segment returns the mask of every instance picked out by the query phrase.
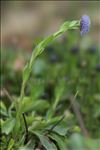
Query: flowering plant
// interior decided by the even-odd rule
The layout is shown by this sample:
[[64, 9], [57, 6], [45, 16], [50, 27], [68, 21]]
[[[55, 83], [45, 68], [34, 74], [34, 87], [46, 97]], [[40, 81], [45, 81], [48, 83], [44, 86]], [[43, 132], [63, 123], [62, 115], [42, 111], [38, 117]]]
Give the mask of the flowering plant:
[[79, 29], [79, 27], [81, 31], [81, 35], [85, 35], [89, 30], [90, 26], [90, 20], [89, 16], [85, 15], [83, 16], [82, 16], [81, 20], [73, 21], [67, 21], [62, 25], [58, 31], [51, 35], [47, 37], [37, 45], [35, 49], [34, 49], [30, 60], [25, 67], [23, 71], [23, 80], [21, 92], [21, 99], [23, 99], [25, 86], [26, 86], [26, 83], [30, 75], [34, 61], [37, 57], [38, 56], [41, 54], [48, 45], [61, 35], [68, 30], [75, 29]]
[[[30, 95], [26, 96], [25, 92], [25, 88], [29, 78], [32, 71], [33, 66], [37, 57], [44, 52], [45, 48], [52, 42], [68, 30], [73, 30], [80, 29], [80, 33], [82, 36], [86, 34], [89, 30], [90, 26], [90, 18], [86, 15], [84, 15], [80, 20], [72, 21], [67, 21], [62, 25], [58, 31], [51, 35], [47, 37], [38, 44], [34, 50], [33, 49], [32, 55], [29, 61], [26, 65], [23, 71], [23, 79], [21, 91], [20, 96], [19, 98], [15, 98], [12, 102], [11, 100], [11, 105], [7, 110], [4, 104], [2, 102], [1, 104], [2, 110], [1, 114], [5, 117], [1, 121], [2, 132], [2, 136], [1, 141], [3, 141], [3, 146], [5, 150], [8, 145], [8, 150], [12, 150], [13, 148], [21, 150], [29, 150], [36, 149], [38, 148], [42, 150], [44, 148], [48, 150], [66, 150], [68, 145], [69, 148], [70, 146], [68, 139], [68, 134], [70, 134], [70, 132], [76, 132], [80, 133], [80, 128], [82, 127], [81, 131], [83, 131], [84, 135], [87, 136], [87, 133], [82, 123], [82, 118], [80, 127], [76, 126], [72, 127], [67, 126], [67, 123], [69, 118], [65, 117], [68, 115], [68, 117], [72, 116], [69, 111], [68, 113], [66, 110], [66, 105], [65, 107], [65, 111], [63, 111], [57, 107], [60, 102], [61, 98], [66, 95], [66, 77], [58, 83], [58, 81], [54, 88], [54, 99], [53, 103], [49, 103], [48, 100], [45, 100], [40, 97], [41, 93], [44, 94], [43, 88], [41, 84], [35, 83], [32, 86], [32, 91]], [[73, 93], [71, 96], [73, 97], [66, 97], [71, 100], [71, 104], [70, 106], [76, 107], [78, 105], [72, 106], [76, 103], [73, 103], [78, 94], [78, 90], [77, 92], [75, 91], [76, 92], [75, 97]], [[81, 135], [76, 135], [71, 138], [73, 144], [78, 145], [75, 143], [77, 143], [76, 139], [82, 139]], [[77, 54], [78, 50], [79, 51], [78, 47], [73, 47], [71, 50], [73, 54]], [[72, 66], [67, 69], [72, 68], [71, 72], [73, 75], [75, 70], [77, 72], [75, 67], [73, 67], [75, 60], [72, 62]], [[69, 54], [67, 52], [66, 56], [69, 62], [69, 66], [71, 62], [70, 59]], [[42, 111], [46, 110], [46, 112], [43, 116], [38, 114], [40, 110], [43, 114], [44, 112]], [[86, 67], [86, 63], [82, 62], [83, 63], [79, 66], [84, 68], [85, 65]], [[79, 85], [81, 90], [81, 88], [80, 84], [84, 81], [83, 80], [78, 82], [78, 87]], [[77, 114], [79, 115], [78, 109], [76, 109], [78, 110], [72, 109], [76, 111], [76, 116]], [[66, 100], [63, 105], [63, 109], [66, 104]], [[76, 150], [80, 148], [80, 144], [79, 147], [76, 146]], [[72, 89], [73, 83], [72, 85], [68, 87]], [[99, 67], [95, 69], [100, 71]], [[37, 65], [42, 64], [41, 61]], [[78, 116], [79, 120], [82, 117]], [[75, 78], [75, 82], [77, 82], [76, 79], [76, 75]], [[61, 112], [55, 112], [58, 111], [61, 110]], [[54, 61], [55, 57], [53, 57]], [[75, 84], [75, 88], [76, 90], [76, 86]], [[84, 91], [82, 94], [84, 95]], [[12, 100], [12, 96], [10, 99]], [[43, 96], [45, 97], [45, 95], [42, 95]], [[58, 113], [58, 115], [55, 114]], [[68, 109], [70, 108], [69, 106]], [[73, 147], [72, 150], [74, 149]]]

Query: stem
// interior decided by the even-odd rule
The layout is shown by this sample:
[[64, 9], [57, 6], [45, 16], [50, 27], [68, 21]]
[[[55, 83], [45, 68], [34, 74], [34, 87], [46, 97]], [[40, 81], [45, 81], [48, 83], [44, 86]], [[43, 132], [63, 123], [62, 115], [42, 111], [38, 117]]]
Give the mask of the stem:
[[73, 96], [72, 95], [69, 99], [71, 103], [71, 105], [75, 114], [76, 114], [77, 119], [80, 126], [82, 132], [85, 137], [89, 137], [89, 134], [86, 128], [85, 127], [84, 121], [83, 120], [82, 115], [78, 107], [76, 102], [75, 101]]
[[79, 29], [80, 23], [80, 21], [78, 20], [75, 21], [65, 22], [60, 28], [58, 31], [51, 35], [46, 38], [38, 44], [32, 53], [31, 59], [30, 60], [25, 67], [23, 73], [23, 81], [21, 91], [20, 97], [21, 99], [22, 100], [24, 96], [24, 92], [26, 85], [27, 82], [29, 78], [30, 74], [32, 70], [32, 68], [34, 61], [37, 57], [38, 56], [42, 53], [47, 46], [57, 38], [65, 32], [70, 29]]
[[24, 96], [24, 93], [25, 85], [26, 84], [22, 83], [21, 93], [20, 98], [22, 100]]
[[22, 113], [25, 125], [25, 131], [26, 129], [25, 138], [24, 144], [26, 144], [28, 141], [28, 128], [25, 116], [24, 112], [23, 115]]

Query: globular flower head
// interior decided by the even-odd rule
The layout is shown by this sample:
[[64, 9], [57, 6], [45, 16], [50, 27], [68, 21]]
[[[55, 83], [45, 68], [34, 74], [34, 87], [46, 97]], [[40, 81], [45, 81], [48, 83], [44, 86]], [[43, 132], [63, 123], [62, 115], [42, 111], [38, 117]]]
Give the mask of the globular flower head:
[[90, 20], [89, 16], [85, 15], [83, 15], [80, 22], [80, 28], [81, 34], [82, 36], [89, 32], [90, 26]]

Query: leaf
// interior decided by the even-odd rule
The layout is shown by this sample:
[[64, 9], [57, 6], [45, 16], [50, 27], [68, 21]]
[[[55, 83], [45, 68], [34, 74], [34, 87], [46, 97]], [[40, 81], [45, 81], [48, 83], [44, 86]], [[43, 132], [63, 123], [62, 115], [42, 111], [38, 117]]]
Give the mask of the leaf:
[[30, 70], [28, 62], [27, 64], [24, 68], [23, 73], [23, 83], [25, 83], [28, 79], [30, 74]]
[[12, 138], [9, 143], [8, 148], [7, 150], [12, 150], [12, 149], [14, 145], [14, 140]]
[[[29, 141], [28, 141], [27, 145], [23, 146], [22, 146], [17, 150], [35, 150], [34, 146], [35, 148], [35, 143], [33, 139]], [[21, 146], [21, 143], [20, 144]]]
[[28, 128], [30, 132], [34, 132], [32, 131], [36, 130], [34, 131], [39, 130], [43, 130], [45, 128], [46, 124], [47, 123], [43, 120], [34, 120], [34, 121], [30, 127]]
[[34, 61], [36, 58], [38, 56], [43, 52], [46, 46], [48, 46], [49, 42], [50, 44], [52, 40], [53, 42], [54, 36], [52, 35], [48, 37], [47, 37], [37, 45], [32, 54], [32, 56], [30, 60], [29, 67], [29, 68], [33, 69], [32, 68]]
[[67, 132], [69, 129], [68, 127], [67, 129], [67, 124], [66, 124], [62, 122], [63, 123], [61, 123], [54, 128], [53, 131], [54, 131], [58, 134], [64, 136], [65, 136]]
[[58, 146], [59, 146], [60, 150], [67, 150], [67, 147], [65, 141], [64, 143], [64, 138], [63, 138], [60, 136], [56, 134], [52, 133], [49, 135], [50, 138], [57, 142]]
[[73, 21], [71, 22], [70, 22], [69, 26], [72, 27], [78, 27], [76, 26], [81, 24], [80, 23], [79, 21]]
[[33, 84], [30, 85], [31, 95], [32, 100], [34, 101], [40, 97], [44, 92], [44, 87], [45, 89], [44, 84], [42, 81], [37, 82], [36, 80], [34, 83], [34, 87]]
[[4, 133], [8, 135], [13, 129], [15, 124], [15, 119], [13, 118], [9, 118], [11, 119], [7, 119], [2, 125], [2, 133]]
[[80, 22], [78, 21], [70, 21], [72, 22], [68, 21], [66, 22], [62, 25], [60, 29], [64, 32], [69, 29], [75, 29], [79, 28]]
[[8, 113], [11, 118], [12, 116], [13, 112], [12, 114], [12, 109], [14, 109], [16, 107], [17, 103], [17, 101], [16, 100], [12, 101], [12, 102], [8, 109]]
[[64, 80], [60, 80], [60, 81], [57, 85], [55, 89], [55, 101], [53, 105], [53, 110], [55, 110], [57, 105], [59, 102], [63, 94], [65, 87], [65, 81]]
[[35, 133], [36, 135], [40, 140], [42, 144], [46, 149], [47, 150], [57, 150], [57, 149], [54, 143], [50, 141], [47, 137], [36, 132]]
[[39, 44], [43, 47], [45, 47], [50, 43], [51, 43], [52, 40], [53, 42], [54, 36], [52, 35], [47, 37]]
[[5, 105], [1, 100], [0, 105], [0, 114], [6, 116], [8, 116], [7, 110]]
[[28, 140], [27, 147], [33, 150], [35, 149], [35, 142], [32, 138], [29, 142]]
[[58, 117], [54, 117], [49, 120], [48, 119], [47, 117], [47, 125], [50, 126], [56, 124], [61, 118], [61, 116], [56, 116]]
[[49, 107], [49, 103], [47, 101], [43, 100], [34, 100], [36, 101], [33, 100], [29, 97], [24, 97], [22, 102], [21, 107], [22, 112], [28, 112], [33, 110], [34, 111], [42, 111], [48, 108]]
[[17, 150], [31, 150], [33, 149], [26, 147], [28, 146], [22, 146]]
[[13, 133], [16, 135], [20, 132], [21, 122], [20, 121], [20, 117], [18, 117], [17, 119], [16, 117], [15, 124], [13, 129]]

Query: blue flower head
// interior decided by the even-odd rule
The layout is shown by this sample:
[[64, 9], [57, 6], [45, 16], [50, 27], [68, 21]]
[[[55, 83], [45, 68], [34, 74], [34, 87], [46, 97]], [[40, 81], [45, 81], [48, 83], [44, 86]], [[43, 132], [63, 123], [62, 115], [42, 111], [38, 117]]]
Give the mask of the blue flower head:
[[90, 20], [89, 16], [85, 15], [83, 15], [80, 22], [80, 28], [81, 34], [82, 36], [89, 32], [90, 26]]

